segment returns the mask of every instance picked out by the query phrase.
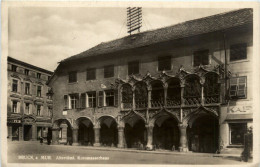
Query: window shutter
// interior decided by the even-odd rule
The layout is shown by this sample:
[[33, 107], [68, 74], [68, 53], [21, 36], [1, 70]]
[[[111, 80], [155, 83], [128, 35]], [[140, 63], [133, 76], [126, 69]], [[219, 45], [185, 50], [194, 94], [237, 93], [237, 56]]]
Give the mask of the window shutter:
[[81, 99], [80, 94], [76, 94], [76, 107], [78, 110], [81, 106]]
[[114, 100], [115, 98], [114, 102], [114, 106], [117, 107], [118, 105], [118, 89], [117, 89], [115, 90], [114, 91]]
[[67, 109], [68, 109], [68, 95], [64, 95], [64, 108]]
[[246, 77], [242, 77], [238, 78], [238, 85], [237, 96], [243, 98], [247, 97], [246, 96]]
[[83, 93], [81, 95], [81, 108], [86, 108], [86, 95], [87, 94]]
[[103, 92], [104, 91], [99, 91], [98, 100], [98, 106], [101, 107], [102, 107], [104, 103]]

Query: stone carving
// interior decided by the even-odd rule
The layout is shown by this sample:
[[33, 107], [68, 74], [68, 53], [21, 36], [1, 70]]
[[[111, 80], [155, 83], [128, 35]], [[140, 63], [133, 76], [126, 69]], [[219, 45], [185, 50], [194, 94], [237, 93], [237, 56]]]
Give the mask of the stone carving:
[[152, 77], [150, 73], [148, 71], [147, 73], [143, 78], [142, 80], [148, 85], [151, 84], [149, 83], [153, 81], [157, 79], [153, 77]]
[[194, 73], [201, 77], [202, 77], [205, 73], [210, 72], [203, 67], [205, 66], [199, 65], [198, 67], [194, 69]]
[[131, 85], [133, 85], [137, 82], [142, 80], [138, 78], [134, 75], [130, 75], [128, 81], [128, 83]]
[[158, 78], [160, 80], [164, 83], [166, 83], [166, 81], [172, 77], [175, 77], [173, 76], [168, 75], [165, 71], [162, 71]]
[[176, 74], [176, 76], [177, 76], [181, 79], [182, 79], [189, 74], [191, 74], [185, 70], [183, 66], [181, 66]]

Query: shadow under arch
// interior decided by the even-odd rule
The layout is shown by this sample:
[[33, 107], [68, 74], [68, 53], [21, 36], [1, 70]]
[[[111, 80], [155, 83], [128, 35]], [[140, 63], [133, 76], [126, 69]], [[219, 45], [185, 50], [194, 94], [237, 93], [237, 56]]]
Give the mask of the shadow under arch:
[[94, 143], [94, 131], [93, 127], [94, 127], [92, 120], [88, 117], [83, 117], [85, 116], [81, 117], [80, 117], [76, 119], [76, 123], [78, 127], [78, 140], [79, 144], [84, 145], [92, 146]]
[[66, 118], [63, 118], [55, 120], [53, 124], [53, 128], [57, 128], [59, 129], [59, 133], [58, 137], [59, 143], [64, 144], [68, 144], [72, 145], [72, 132], [73, 126], [71, 122], [67, 119]]

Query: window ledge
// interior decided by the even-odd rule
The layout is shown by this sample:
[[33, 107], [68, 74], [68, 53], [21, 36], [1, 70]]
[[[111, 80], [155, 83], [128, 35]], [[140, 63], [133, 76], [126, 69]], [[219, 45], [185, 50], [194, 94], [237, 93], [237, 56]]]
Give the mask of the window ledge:
[[249, 62], [249, 59], [244, 59], [246, 60], [239, 60], [229, 61], [229, 64], [234, 64], [238, 63]]
[[75, 82], [68, 82], [68, 86], [69, 85], [77, 84], [79, 82], [77, 81]]

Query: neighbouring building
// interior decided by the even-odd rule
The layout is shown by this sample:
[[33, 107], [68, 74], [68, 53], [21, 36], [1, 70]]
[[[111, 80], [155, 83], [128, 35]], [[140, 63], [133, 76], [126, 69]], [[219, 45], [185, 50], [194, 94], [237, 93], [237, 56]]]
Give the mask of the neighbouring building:
[[15, 140], [23, 141], [36, 140], [43, 136], [43, 138], [47, 137], [48, 129], [51, 134], [52, 120], [52, 95], [50, 87], [47, 86], [46, 83], [53, 73], [53, 72], [43, 69], [19, 60], [15, 59], [11, 57], [8, 57], [8, 71], [7, 69], [8, 77], [7, 104], [7, 120], [8, 134], [7, 138], [12, 141]]
[[156, 148], [185, 151], [204, 152], [216, 152], [219, 148], [236, 147], [242, 147], [244, 142], [244, 134], [248, 127], [252, 126], [253, 117], [252, 104], [252, 86], [253, 28], [253, 9], [241, 9], [198, 19], [187, 21], [179, 24], [150, 31], [143, 32], [111, 41], [102, 43], [84, 52], [61, 61], [48, 84], [53, 90], [53, 119], [52, 138], [53, 144], [68, 143], [75, 145], [112, 146], [129, 148], [144, 147], [149, 149]]

